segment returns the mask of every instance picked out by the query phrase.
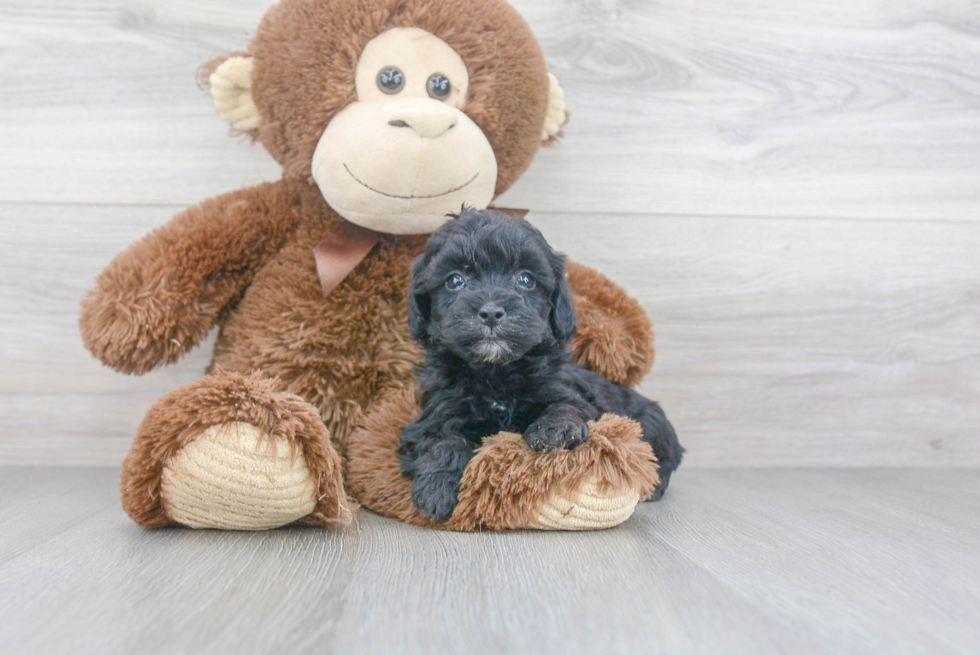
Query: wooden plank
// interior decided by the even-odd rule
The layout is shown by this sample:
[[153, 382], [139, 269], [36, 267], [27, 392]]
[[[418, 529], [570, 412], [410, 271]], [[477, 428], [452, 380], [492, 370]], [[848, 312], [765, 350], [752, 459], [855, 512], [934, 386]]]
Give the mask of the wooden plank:
[[[449, 534], [411, 527], [362, 511], [351, 530], [289, 529], [257, 534], [179, 530], [144, 531], [131, 524], [118, 507], [102, 509], [50, 539], [34, 542], [0, 566], [0, 638], [10, 652], [264, 652], [269, 650], [342, 652], [605, 653], [663, 652], [856, 653], [975, 652], [980, 646], [980, 552], [975, 517], [980, 509], [980, 479], [974, 472], [889, 470], [699, 471], [679, 472], [663, 502], [644, 504], [626, 524], [610, 531], [586, 533]], [[88, 470], [28, 469], [26, 492], [16, 498], [19, 521], [29, 520], [30, 489], [68, 493], [88, 484], [94, 506], [115, 501], [115, 494]], [[114, 482], [116, 469], [98, 469]]]
[[[680, 214], [977, 219], [980, 193], [980, 15], [968, 0], [909, 0], [901, 3], [783, 2], [772, 0], [733, 4], [722, 0], [667, 0], [663, 2], [515, 0], [541, 39], [551, 67], [563, 82], [573, 116], [560, 147], [542, 151], [534, 165], [501, 203], [540, 210]], [[194, 81], [196, 68], [209, 58], [244, 47], [268, 0], [186, 2], [93, 0], [81, 6], [67, 0], [11, 0], [0, 6], [0, 38], [5, 44], [5, 63], [0, 72], [0, 202], [52, 202], [190, 204], [217, 193], [278, 176], [279, 168], [263, 150], [226, 138], [227, 131]]]
[[196, 68], [213, 57], [245, 47], [249, 33], [270, 3], [266, 0], [235, 2], [145, 2], [98, 0], [80, 5], [65, 1], [11, 0], [0, 5], [0, 39], [5, 45], [5, 65], [0, 73], [0, 144], [0, 199], [7, 201], [146, 203], [190, 204], [223, 191], [279, 176], [279, 166], [260, 148], [250, 148], [228, 137], [228, 130], [196, 83]]
[[6, 562], [49, 540], [58, 539], [68, 530], [74, 528], [106, 509], [119, 507], [118, 490], [118, 471], [113, 469], [95, 468], [50, 469], [4, 467], [0, 473], [0, 563]]
[[977, 219], [980, 190], [980, 82], [980, 14], [969, 0], [910, 1], [894, 3], [812, 2], [697, 0], [638, 2], [624, 0], [579, 1], [571, 6], [540, 1], [524, 8], [568, 94], [572, 117], [564, 144], [538, 162], [514, 189], [512, 205], [545, 210], [812, 217]]
[[[940, 222], [606, 216], [600, 224], [587, 215], [534, 213], [530, 217], [561, 251], [608, 274], [638, 297], [657, 325], [659, 362], [641, 390], [662, 402], [689, 450], [686, 467], [833, 465], [838, 466], [980, 466], [980, 260], [980, 224]], [[0, 462], [118, 464], [144, 412], [162, 393], [198, 378], [210, 355], [207, 343], [179, 364], [140, 378], [118, 375], [100, 365], [82, 348], [77, 328], [77, 302], [100, 268], [127, 242], [169, 218], [172, 208], [96, 206], [0, 206], [0, 361], [7, 374], [0, 376]]]
[[667, 493], [678, 492], [684, 500], [665, 507], [663, 515], [639, 514], [633, 528], [646, 533], [655, 530], [659, 538], [731, 588], [756, 608], [798, 628], [824, 652], [973, 652], [980, 643], [980, 629], [974, 619], [980, 607], [980, 579], [976, 575], [980, 538], [976, 523], [958, 530], [963, 518], [980, 509], [980, 478], [975, 471], [794, 470], [790, 471], [694, 471]]
[[116, 465], [121, 461], [145, 411], [165, 392], [199, 378], [210, 357], [210, 340], [188, 355], [181, 364], [138, 377], [118, 375], [90, 356], [82, 345], [77, 322], [79, 301], [98, 273], [124, 246], [169, 219], [175, 208], [130, 206], [4, 205], [0, 207], [0, 365], [0, 462]]

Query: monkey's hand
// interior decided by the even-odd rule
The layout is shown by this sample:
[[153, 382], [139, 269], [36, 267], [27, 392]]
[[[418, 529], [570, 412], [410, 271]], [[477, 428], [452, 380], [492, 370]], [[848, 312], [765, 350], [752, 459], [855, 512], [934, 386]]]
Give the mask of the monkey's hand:
[[97, 278], [95, 285], [82, 300], [80, 323], [83, 341], [88, 349], [105, 364], [121, 372], [143, 374], [161, 364], [173, 362], [202, 340], [216, 323], [222, 310], [237, 300], [256, 272], [282, 245], [295, 227], [299, 212], [294, 209], [295, 190], [282, 181], [244, 189], [212, 199], [177, 215], [166, 225], [154, 231], [119, 254]]
[[593, 269], [568, 261], [568, 279], [572, 288], [578, 321], [578, 330], [571, 343], [572, 355], [575, 361], [614, 382], [626, 386], [636, 385], [652, 368], [654, 357], [654, 335], [652, 323], [640, 304], [618, 285]]
[[174, 362], [206, 336], [216, 319], [218, 308], [204, 306], [184, 297], [162, 277], [140, 280], [141, 267], [115, 261], [99, 278], [96, 286], [83, 299], [80, 323], [83, 341], [90, 352], [108, 366], [125, 373], [143, 374], [161, 364]]

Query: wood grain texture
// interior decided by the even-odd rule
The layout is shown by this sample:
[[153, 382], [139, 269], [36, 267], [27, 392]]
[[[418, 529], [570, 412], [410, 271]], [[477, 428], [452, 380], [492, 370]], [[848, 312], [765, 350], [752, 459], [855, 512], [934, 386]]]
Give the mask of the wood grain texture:
[[[224, 652], [507, 653], [972, 653], [980, 649], [980, 537], [975, 518], [980, 509], [980, 479], [974, 472], [877, 470], [679, 471], [664, 501], [642, 505], [635, 516], [617, 529], [591, 533], [449, 534], [414, 528], [362, 511], [351, 530], [290, 529], [264, 533], [201, 532], [186, 530], [143, 531], [129, 522], [117, 506], [114, 485], [117, 469], [4, 469], [0, 470], [0, 526], [0, 644], [13, 653], [142, 652]], [[45, 529], [24, 525], [45, 514]], [[89, 506], [87, 515], [75, 514], [78, 500]]]
[[[570, 0], [515, 0], [537, 33], [552, 69], [562, 80], [573, 116], [560, 147], [546, 150], [502, 202], [540, 210], [703, 215], [814, 216], [977, 220], [980, 183], [980, 7], [975, 0], [907, 0], [856, 4], [847, 0], [733, 3], [723, 0]], [[129, 0], [4, 0], [0, 5], [0, 39], [5, 45], [0, 81], [0, 201], [166, 204], [186, 205], [248, 183], [278, 177], [278, 168], [262, 150], [234, 142], [194, 80], [198, 66], [211, 58], [243, 47], [269, 2]]]
[[[980, 223], [611, 216], [599, 223], [586, 215], [534, 213], [529, 217], [558, 248], [583, 263], [597, 267], [637, 296], [656, 323], [659, 359], [641, 391], [662, 402], [689, 451], [685, 467], [836, 465], [842, 466], [980, 466], [980, 230]], [[143, 412], [162, 394], [199, 376], [210, 354], [210, 341], [179, 364], [136, 379], [106, 370], [82, 348], [77, 328], [77, 302], [100, 268], [129, 241], [168, 219], [170, 208], [100, 206], [0, 205], [0, 238], [8, 252], [0, 260], [0, 364], [8, 373], [0, 378], [0, 463], [114, 464], [121, 461]]]

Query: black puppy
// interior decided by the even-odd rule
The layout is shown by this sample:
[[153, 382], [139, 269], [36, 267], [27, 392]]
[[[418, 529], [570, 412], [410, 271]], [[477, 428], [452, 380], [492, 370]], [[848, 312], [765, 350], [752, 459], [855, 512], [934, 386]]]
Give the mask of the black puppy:
[[588, 422], [607, 412], [636, 419], [659, 461], [660, 480], [652, 499], [661, 497], [684, 452], [659, 405], [570, 361], [568, 345], [576, 329], [577, 322], [562, 256], [555, 254], [539, 231], [527, 222], [493, 210], [479, 211], [465, 209], [432, 235], [425, 252], [414, 261], [408, 305], [411, 335], [427, 349], [425, 363], [416, 371], [421, 389], [421, 413], [402, 433], [399, 454], [402, 474], [412, 479], [413, 501], [422, 514], [436, 521], [447, 519], [455, 509], [461, 475], [482, 439], [502, 431], [519, 432], [534, 451], [543, 452], [575, 447], [589, 439]]

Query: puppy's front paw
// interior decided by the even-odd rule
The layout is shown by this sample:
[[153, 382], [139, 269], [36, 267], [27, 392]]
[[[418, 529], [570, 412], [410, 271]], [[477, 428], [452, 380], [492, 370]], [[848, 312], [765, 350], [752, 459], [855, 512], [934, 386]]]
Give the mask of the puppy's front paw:
[[563, 417], [547, 418], [543, 417], [532, 423], [524, 435], [525, 442], [535, 451], [540, 453], [554, 451], [564, 448], [573, 449], [587, 441], [589, 436], [589, 427], [585, 421]]
[[459, 479], [451, 474], [442, 472], [425, 475], [418, 475], [413, 481], [411, 486], [413, 501], [420, 513], [432, 520], [438, 522], [448, 519], [452, 514], [458, 502], [458, 489]]

